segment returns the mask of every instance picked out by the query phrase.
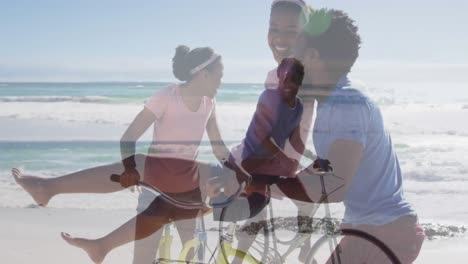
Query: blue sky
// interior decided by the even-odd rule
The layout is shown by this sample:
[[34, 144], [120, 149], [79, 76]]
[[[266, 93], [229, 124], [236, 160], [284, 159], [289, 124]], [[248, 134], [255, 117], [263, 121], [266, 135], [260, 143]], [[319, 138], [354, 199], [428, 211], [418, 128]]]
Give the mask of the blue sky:
[[[211, 46], [224, 56], [227, 82], [262, 82], [267, 70], [275, 66], [266, 42], [270, 0], [173, 0], [133, 1], [111, 0], [92, 1], [88, 0], [65, 1], [55, 0], [32, 1], [18, 0], [12, 1], [0, 0], [0, 81], [66, 81], [127, 80], [131, 81], [172, 80], [170, 62], [175, 47], [180, 43], [192, 46]], [[315, 0], [307, 2], [315, 7], [331, 7], [345, 10], [357, 21], [363, 40], [360, 61], [357, 67], [378, 64], [410, 64], [439, 65], [465, 64], [468, 60], [468, 38], [466, 32], [468, 3], [462, 0], [442, 1], [403, 0], [385, 1], [357, 1]]]

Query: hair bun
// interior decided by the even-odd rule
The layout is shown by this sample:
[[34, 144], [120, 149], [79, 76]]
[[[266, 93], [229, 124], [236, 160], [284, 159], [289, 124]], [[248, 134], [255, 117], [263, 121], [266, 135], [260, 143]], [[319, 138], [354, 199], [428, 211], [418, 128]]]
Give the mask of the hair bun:
[[175, 55], [174, 56], [172, 60], [173, 64], [173, 73], [175, 77], [181, 81], [185, 81], [189, 80], [190, 76], [190, 70], [186, 60], [187, 56], [190, 52], [190, 48], [184, 45], [179, 45], [176, 49]]

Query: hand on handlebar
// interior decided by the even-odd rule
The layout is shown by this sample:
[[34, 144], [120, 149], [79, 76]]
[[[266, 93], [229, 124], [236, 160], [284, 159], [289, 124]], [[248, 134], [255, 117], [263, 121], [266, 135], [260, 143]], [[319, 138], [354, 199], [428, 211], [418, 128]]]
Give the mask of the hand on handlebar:
[[319, 171], [326, 172], [333, 171], [333, 169], [329, 160], [325, 159], [322, 159], [317, 157], [317, 158], [313, 163], [313, 168]]
[[127, 169], [121, 174], [120, 179], [120, 183], [123, 188], [127, 188], [131, 186], [137, 185], [140, 179], [140, 177], [139, 173], [136, 169], [132, 168], [134, 169]]

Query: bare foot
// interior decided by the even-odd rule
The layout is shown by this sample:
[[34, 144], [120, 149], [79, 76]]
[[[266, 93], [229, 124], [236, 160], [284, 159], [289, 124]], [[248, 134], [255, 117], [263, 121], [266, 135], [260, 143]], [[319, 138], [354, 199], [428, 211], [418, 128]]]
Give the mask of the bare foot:
[[69, 244], [76, 247], [83, 249], [88, 255], [93, 262], [97, 264], [101, 264], [103, 261], [105, 257], [108, 252], [102, 248], [96, 240], [93, 240], [78, 238], [71, 237], [69, 234], [62, 232], [61, 237]]
[[49, 192], [45, 186], [45, 179], [39, 177], [23, 175], [22, 171], [14, 167], [11, 171], [16, 183], [20, 185], [24, 190], [30, 194], [30, 195], [39, 206], [47, 206], [48, 203], [52, 196]]

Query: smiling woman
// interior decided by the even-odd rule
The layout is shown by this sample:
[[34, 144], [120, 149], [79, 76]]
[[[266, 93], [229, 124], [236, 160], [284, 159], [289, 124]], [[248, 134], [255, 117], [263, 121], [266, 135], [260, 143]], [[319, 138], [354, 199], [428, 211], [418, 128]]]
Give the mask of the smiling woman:
[[296, 42], [296, 39], [301, 30], [303, 25], [306, 23], [308, 16], [308, 8], [302, 0], [277, 0], [272, 3], [270, 18], [270, 22], [268, 34], [268, 43], [273, 55], [274, 59], [279, 63], [285, 58], [292, 54], [292, 50]]

